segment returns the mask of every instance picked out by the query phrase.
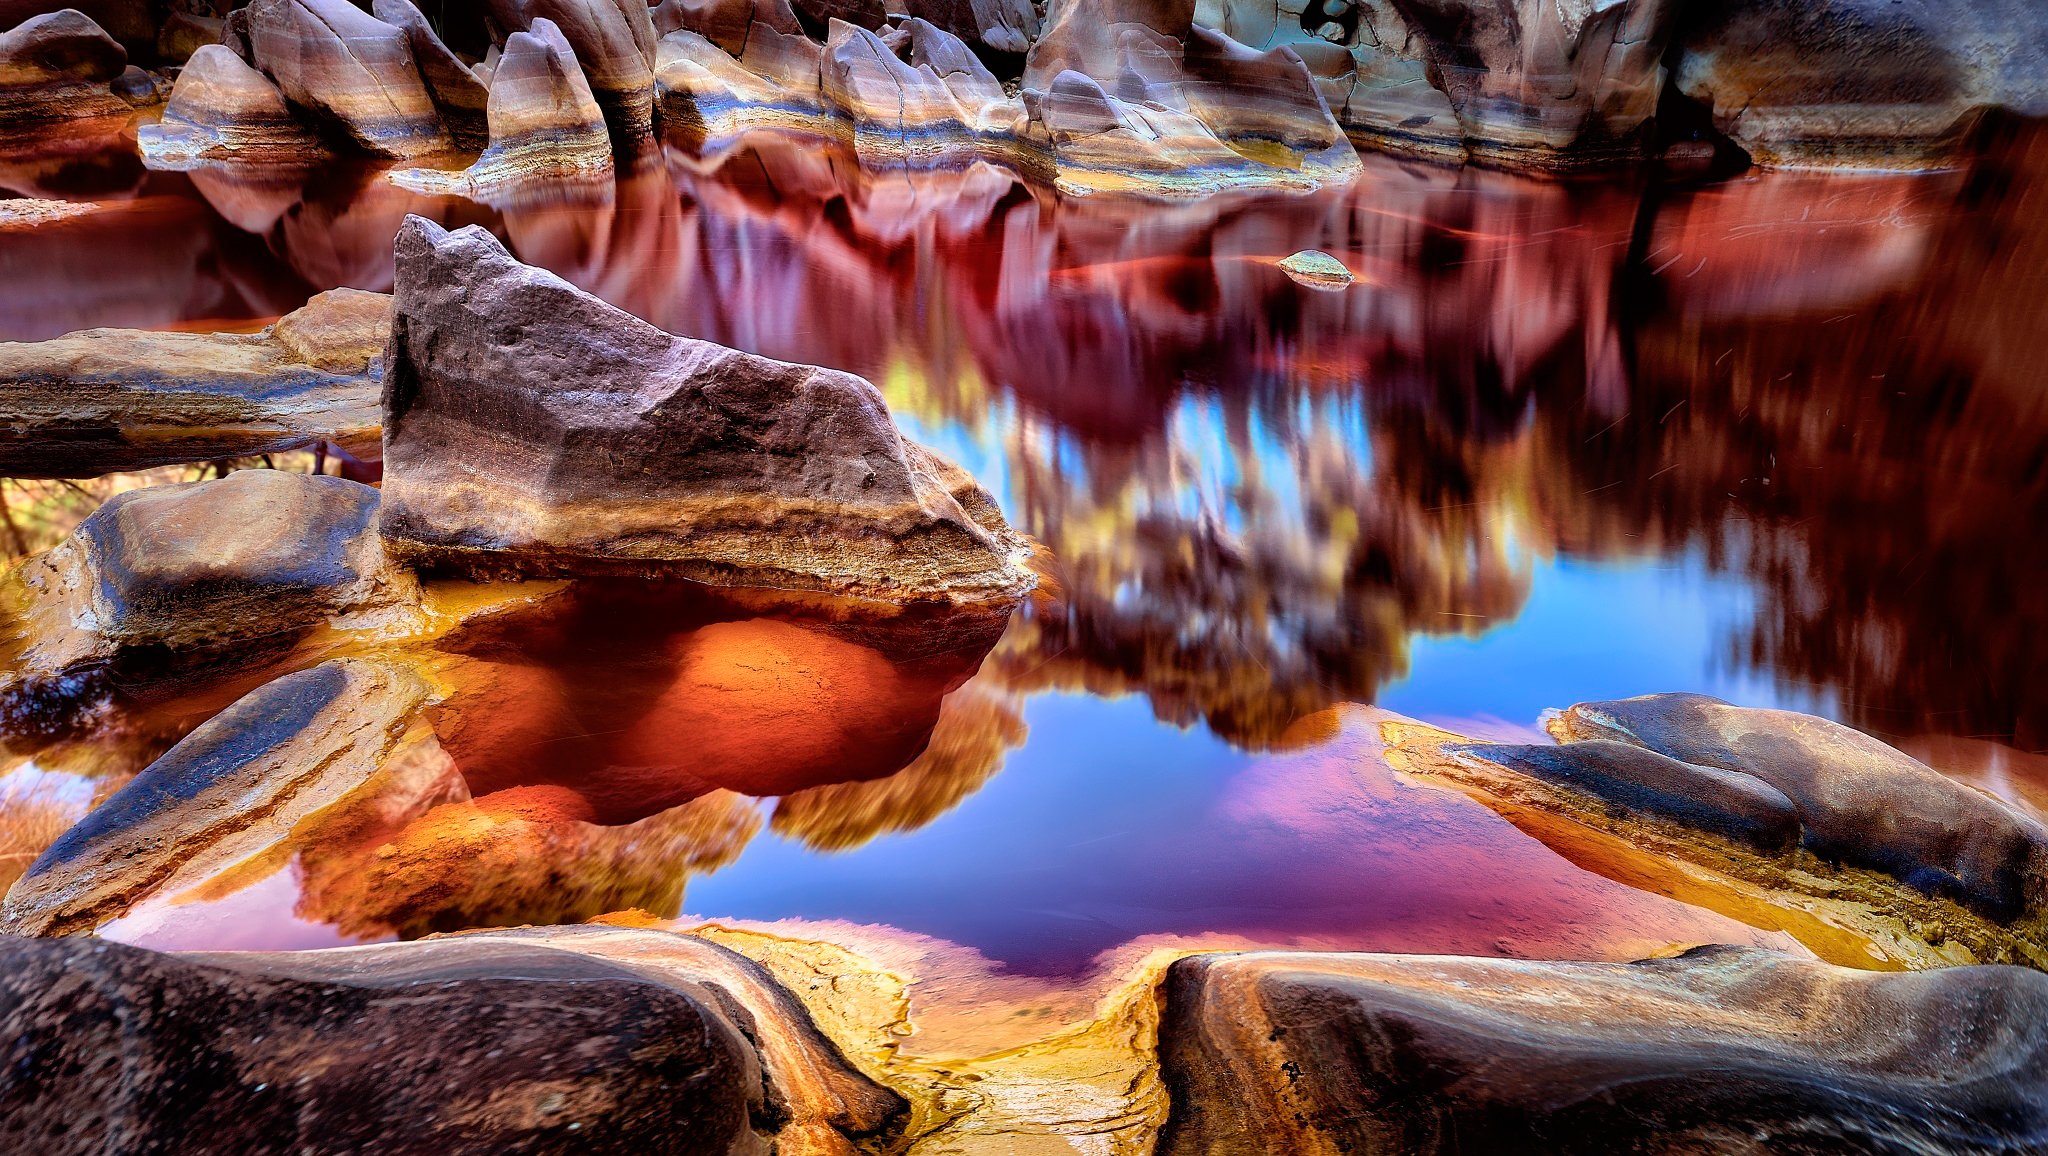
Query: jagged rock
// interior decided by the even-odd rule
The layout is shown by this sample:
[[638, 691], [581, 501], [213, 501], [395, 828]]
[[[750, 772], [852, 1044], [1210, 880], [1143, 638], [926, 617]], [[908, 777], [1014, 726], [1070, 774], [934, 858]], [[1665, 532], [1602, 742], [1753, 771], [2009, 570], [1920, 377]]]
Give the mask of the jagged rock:
[[276, 85], [224, 45], [212, 44], [199, 48], [178, 75], [160, 123], [138, 128], [139, 145], [145, 158], [160, 168], [195, 162], [225, 160], [295, 164], [323, 157], [327, 151], [318, 134], [298, 120]]
[[474, 226], [452, 233], [415, 216], [398, 234], [396, 315], [385, 371], [385, 478], [382, 529], [393, 550], [421, 563], [489, 573], [665, 573], [725, 584], [821, 589], [894, 599], [1004, 600], [1030, 588], [1021, 541], [965, 472], [900, 437], [875, 387], [851, 374], [772, 361], [659, 330], [509, 256], [493, 237]]
[[1793, 4], [1764, 0], [1728, 0], [1694, 9], [1681, 36], [1674, 80], [1681, 91], [1710, 108], [1716, 126], [1764, 165], [1917, 168], [1948, 164], [1985, 110], [2000, 109], [2025, 116], [2048, 116], [2048, 62], [2036, 48], [2048, 40], [2048, 9], [2030, 0], [1846, 0]]
[[420, 812], [461, 785], [445, 758], [431, 758], [433, 732], [418, 715], [430, 692], [425, 680], [396, 665], [344, 658], [284, 676], [246, 695], [189, 734], [45, 850], [0, 903], [0, 933], [36, 935], [86, 934], [148, 897], [172, 897], [196, 886], [241, 874], [260, 879], [288, 863], [294, 833], [346, 806], [375, 805], [387, 811]]
[[618, 144], [630, 148], [652, 135], [654, 121], [654, 69], [656, 57], [653, 17], [643, 0], [491, 0], [491, 18], [506, 32], [530, 29], [537, 19], [551, 19], [569, 46]]
[[1035, 6], [1027, 0], [909, 0], [907, 11], [911, 17], [924, 20], [972, 45], [977, 45], [986, 51], [1008, 55], [1023, 55], [1040, 34], [1040, 21]]
[[244, 469], [219, 480], [129, 490], [107, 501], [61, 544], [20, 564], [0, 590], [7, 606], [0, 641], [8, 657], [0, 684], [0, 710], [10, 737], [63, 732], [105, 695], [112, 681], [144, 682], [227, 661], [244, 665], [291, 647], [301, 635], [319, 625], [374, 627], [416, 600], [416, 582], [387, 563], [375, 526], [378, 491], [341, 478]]
[[893, 1123], [901, 1102], [850, 1070], [791, 1001], [752, 965], [718, 960], [692, 965], [558, 949], [541, 938], [472, 937], [423, 943], [311, 952], [173, 956], [105, 942], [0, 940], [0, 1146], [52, 1156], [118, 1151], [186, 1153], [288, 1149], [305, 1153], [679, 1153], [737, 1156], [769, 1150], [851, 1151], [836, 1121]]
[[392, 175], [399, 184], [422, 191], [486, 192], [494, 188], [537, 180], [568, 181], [599, 179], [609, 183], [613, 170], [613, 152], [603, 115], [567, 41], [550, 19], [538, 18], [528, 31], [511, 33], [494, 72], [490, 92], [490, 145], [472, 167], [456, 175], [415, 169]]
[[907, 63], [873, 32], [843, 23], [834, 25], [822, 74], [824, 99], [854, 122], [856, 149], [864, 162], [884, 164], [936, 161], [983, 142], [998, 150], [1014, 138], [1022, 115], [1021, 105], [1003, 92], [1000, 82], [956, 38], [915, 17], [903, 25], [910, 49]]
[[0, 472], [17, 477], [89, 477], [156, 466], [286, 450], [326, 440], [358, 456], [375, 457], [381, 431], [377, 397], [391, 300], [385, 295], [342, 289], [321, 294], [258, 334], [208, 334], [100, 329], [33, 343], [0, 343]]
[[2048, 976], [2020, 968], [1969, 967], [1901, 975], [1854, 970], [1757, 950], [1722, 947], [1630, 964], [1559, 963], [1441, 957], [1266, 953], [1200, 956], [1174, 964], [1166, 981], [1161, 1053], [1173, 1107], [1159, 1151], [1169, 1154], [1222, 1152], [1735, 1151], [2024, 1153], [2048, 1146]]
[[486, 143], [488, 92], [486, 84], [449, 49], [411, 0], [373, 0], [372, 13], [378, 19], [405, 32], [414, 62], [454, 143], [460, 148], [480, 148]]
[[452, 143], [432, 97], [415, 64], [408, 32], [375, 18], [344, 0], [254, 0], [245, 11], [251, 61], [274, 80], [291, 104], [310, 111], [363, 150], [376, 155], [403, 159], [449, 150]]
[[113, 91], [112, 84], [127, 68], [127, 51], [87, 16], [73, 8], [31, 17], [0, 35], [0, 128], [9, 129], [66, 120], [128, 115], [130, 105]]
[[1550, 723], [1569, 756], [1587, 739], [1635, 745], [1676, 762], [1670, 767], [1703, 786], [1716, 777], [1739, 776], [1783, 794], [1798, 817], [1806, 847], [1823, 858], [1885, 872], [1924, 892], [1952, 899], [2001, 921], [2048, 910], [2048, 829], [2001, 800], [1968, 788], [1869, 736], [1824, 719], [1788, 711], [1741, 708], [1702, 695], [1670, 694], [1576, 705]]

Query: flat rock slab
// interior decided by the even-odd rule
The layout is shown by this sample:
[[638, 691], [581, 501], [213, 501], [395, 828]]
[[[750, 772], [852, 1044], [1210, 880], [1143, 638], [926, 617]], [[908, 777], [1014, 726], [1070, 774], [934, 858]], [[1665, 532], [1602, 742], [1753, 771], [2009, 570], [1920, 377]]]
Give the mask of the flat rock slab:
[[753, 1154], [768, 1152], [776, 1123], [745, 1013], [722, 1002], [714, 989], [669, 983], [589, 955], [510, 943], [449, 941], [375, 950], [186, 958], [90, 940], [28, 940], [0, 938], [0, 1149], [46, 1156], [113, 1152], [204, 1153], [228, 1152], [488, 1154], [516, 1153]]
[[1720, 947], [1634, 964], [1555, 963], [1439, 957], [1271, 953], [1193, 957], [1174, 965], [1167, 980], [1161, 1051], [1173, 1106], [1161, 1153], [1430, 1153], [1434, 1152], [2033, 1153], [2048, 1145], [2048, 975], [2015, 967], [1969, 967], [1908, 974], [1871, 973], [1750, 949]]
[[111, 329], [87, 330], [40, 342], [0, 343], [0, 475], [20, 477], [81, 477], [285, 450], [331, 441], [354, 455], [374, 458], [379, 445], [379, 384], [391, 302], [387, 295], [340, 289], [323, 293], [257, 334], [200, 334]]
[[421, 564], [488, 575], [659, 574], [723, 584], [813, 589], [892, 600], [997, 601], [1019, 597], [1032, 586], [1025, 546], [971, 477], [900, 436], [876, 387], [852, 374], [771, 360], [664, 332], [510, 256], [495, 238], [475, 226], [451, 233], [413, 216], [397, 235], [395, 315], [385, 371], [385, 466], [381, 528], [393, 552]]

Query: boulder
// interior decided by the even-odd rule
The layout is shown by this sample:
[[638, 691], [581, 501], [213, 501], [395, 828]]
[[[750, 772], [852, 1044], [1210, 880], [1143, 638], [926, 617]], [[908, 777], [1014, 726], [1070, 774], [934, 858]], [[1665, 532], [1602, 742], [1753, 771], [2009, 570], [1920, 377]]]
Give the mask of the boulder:
[[1035, 6], [1028, 0], [908, 0], [907, 11], [911, 17], [925, 20], [984, 53], [1020, 56], [1027, 51], [1040, 34], [1040, 20]]
[[1965, 967], [1904, 975], [1860, 971], [1753, 949], [1714, 947], [1632, 964], [1561, 963], [1443, 957], [1270, 953], [1198, 956], [1173, 964], [1165, 984], [1161, 1056], [1172, 1105], [1161, 1153], [1509, 1152], [2036, 1152], [2048, 1143], [2048, 976], [2018, 967]]
[[[332, 442], [359, 456], [375, 458], [379, 441], [378, 382], [389, 325], [388, 296], [340, 288], [315, 296], [303, 307], [256, 334], [154, 332], [112, 329], [89, 330], [41, 342], [0, 343], [0, 472], [16, 477], [90, 477], [177, 463], [210, 461]], [[195, 68], [222, 57], [244, 70], [248, 67], [222, 49], [195, 57]]]
[[160, 123], [142, 125], [137, 132], [142, 155], [155, 167], [178, 167], [195, 162], [230, 161], [295, 165], [321, 159], [328, 151], [317, 133], [298, 119], [275, 84], [223, 44], [208, 44], [197, 49], [177, 76]]
[[889, 1123], [901, 1102], [849, 1070], [786, 996], [773, 1004], [752, 994], [773, 984], [739, 963], [667, 968], [551, 946], [543, 940], [475, 937], [415, 944], [296, 953], [175, 956], [93, 941], [0, 941], [0, 1147], [55, 1156], [111, 1151], [182, 1153], [287, 1149], [308, 1154], [379, 1152], [432, 1154], [580, 1152], [743, 1156], [768, 1150], [849, 1151], [824, 1114], [797, 1114], [833, 1091], [853, 1100], [835, 1118]]
[[643, 0], [491, 0], [491, 18], [506, 33], [530, 29], [538, 18], [551, 20], [568, 44], [573, 60], [578, 61], [619, 147], [635, 148], [652, 136], [654, 121], [654, 67], [656, 62], [655, 35], [652, 15]]
[[482, 148], [486, 141], [488, 89], [484, 81], [451, 51], [411, 0], [373, 0], [372, 13], [378, 19], [405, 32], [415, 64], [454, 143], [461, 148]]
[[291, 104], [309, 112], [358, 147], [374, 155], [404, 159], [444, 151], [453, 147], [433, 98], [415, 63], [409, 34], [358, 9], [346, 0], [255, 0], [245, 9], [251, 61], [273, 79]]
[[131, 107], [112, 88], [127, 66], [127, 50], [83, 13], [69, 8], [32, 17], [0, 34], [0, 128], [12, 129], [66, 120], [128, 115]]
[[62, 0], [0, 0], [0, 29], [10, 29], [35, 17], [69, 9], [81, 13], [119, 43], [131, 58], [148, 58], [155, 48], [161, 16], [154, 0], [79, 0], [75, 3], [66, 3]]
[[1677, 89], [1710, 109], [1715, 125], [1764, 166], [1938, 167], [1953, 162], [1982, 113], [1993, 109], [2031, 117], [2048, 115], [2048, 58], [2035, 48], [2048, 41], [2048, 10], [2030, 0], [1820, 0], [1792, 5], [1768, 0], [1729, 0], [1695, 7], [1681, 35], [1675, 78]]
[[7, 674], [0, 677], [0, 706], [10, 739], [65, 733], [116, 685], [133, 686], [233, 663], [244, 667], [287, 651], [316, 626], [375, 628], [409, 613], [418, 596], [415, 581], [388, 563], [375, 528], [378, 491], [341, 478], [244, 469], [219, 480], [129, 490], [107, 501], [58, 546], [23, 563], [5, 578]]
[[660, 331], [540, 270], [518, 264], [490, 234], [474, 226], [452, 233], [414, 216], [398, 234], [396, 311], [385, 371], [385, 476], [381, 530], [393, 551], [422, 564], [480, 573], [557, 574], [670, 574], [721, 584], [820, 589], [894, 600], [999, 601], [1018, 597], [1032, 585], [1021, 538], [1008, 528], [988, 496], [963, 472], [901, 437], [875, 387], [846, 373], [778, 362]]
[[474, 165], [457, 175], [416, 169], [392, 175], [403, 186], [427, 192], [446, 191], [478, 194], [539, 179], [552, 182], [601, 180], [608, 189], [613, 171], [613, 152], [605, 121], [571, 47], [551, 20], [539, 18], [528, 31], [511, 33], [492, 77], [489, 106], [490, 144]]
[[1001, 84], [956, 37], [914, 17], [903, 25], [910, 49], [908, 61], [898, 56], [876, 33], [844, 23], [835, 24], [822, 71], [822, 93], [827, 103], [854, 123], [856, 149], [864, 163], [883, 165], [936, 162], [983, 141], [995, 146], [1014, 137], [1022, 106], [1004, 93]]
[[417, 717], [430, 692], [424, 680], [395, 665], [344, 658], [284, 676], [241, 698], [188, 735], [46, 849], [0, 901], [0, 934], [48, 936], [86, 934], [152, 896], [170, 899], [203, 883], [248, 882], [284, 868], [297, 848], [292, 839], [346, 808], [375, 805], [401, 818], [445, 797], [461, 784], [445, 758], [434, 759], [432, 731]]

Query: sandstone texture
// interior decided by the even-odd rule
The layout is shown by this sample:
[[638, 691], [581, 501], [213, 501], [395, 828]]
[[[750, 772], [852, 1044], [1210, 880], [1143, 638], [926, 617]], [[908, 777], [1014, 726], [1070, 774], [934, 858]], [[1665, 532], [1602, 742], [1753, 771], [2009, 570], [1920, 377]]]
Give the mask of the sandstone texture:
[[[310, 1153], [596, 1153], [751, 1154], [767, 1151], [850, 1152], [830, 1121], [851, 1118], [878, 1129], [895, 1103], [887, 1094], [847, 1070], [789, 1001], [758, 998], [761, 981], [741, 960], [668, 968], [550, 946], [544, 939], [477, 939], [311, 953], [174, 956], [92, 941], [0, 940], [0, 1036], [7, 1040], [0, 1080], [0, 1142], [10, 1149], [62, 1156], [118, 1150], [187, 1153], [276, 1149]], [[834, 1093], [855, 1106], [818, 1103]]]
[[127, 51], [84, 13], [69, 8], [32, 17], [0, 33], [0, 133], [67, 120], [128, 115], [130, 105], [114, 92], [113, 84], [127, 68]]
[[257, 334], [213, 334], [97, 329], [33, 343], [0, 343], [0, 472], [16, 477], [89, 477], [156, 466], [286, 450], [321, 442], [333, 442], [354, 455], [374, 458], [379, 442], [378, 384], [391, 304], [386, 295], [339, 289], [323, 293]]
[[224, 45], [208, 44], [196, 50], [176, 79], [160, 122], [138, 129], [139, 144], [145, 158], [158, 167], [177, 167], [194, 162], [221, 161], [298, 164], [325, 155], [326, 149], [317, 132], [299, 120], [275, 83]]
[[909, 16], [924, 20], [956, 37], [981, 52], [1020, 56], [1029, 50], [1040, 34], [1041, 22], [1035, 5], [1028, 0], [909, 0], [906, 8]]
[[1677, 59], [1676, 87], [1711, 110], [1716, 126], [1763, 164], [1782, 166], [1920, 168], [1952, 163], [1982, 114], [1994, 109], [2023, 116], [2048, 116], [2048, 60], [2039, 49], [2048, 39], [2048, 9], [2027, 0], [1822, 0], [1794, 5], [1766, 0], [1733, 0], [1696, 7], [1688, 17]]
[[369, 154], [402, 159], [446, 151], [453, 145], [430, 92], [415, 63], [409, 32], [375, 18], [345, 0], [256, 0], [245, 9], [250, 59], [275, 82], [290, 103], [313, 114], [323, 126]]
[[1172, 966], [1166, 985], [1161, 1054], [1174, 1108], [1158, 1150], [1164, 1153], [1271, 1153], [1544, 1151], [2024, 1153], [2048, 1143], [2048, 976], [2021, 968], [1970, 967], [1899, 976], [1858, 971], [1752, 949], [1702, 948], [1679, 958], [1624, 964], [1558, 963], [1440, 957], [1267, 953], [1192, 957]]
[[394, 327], [385, 367], [385, 475], [381, 528], [393, 551], [418, 563], [486, 574], [671, 574], [722, 584], [786, 586], [892, 599], [1003, 600], [1029, 589], [1021, 542], [970, 477], [899, 435], [875, 387], [848, 374], [772, 361], [658, 330], [540, 270], [521, 265], [480, 228], [452, 232], [411, 217], [398, 235]]
[[404, 30], [415, 64], [455, 145], [465, 148], [480, 148], [485, 144], [488, 89], [484, 81], [451, 51], [411, 0], [373, 0], [372, 13], [379, 21]]
[[656, 57], [653, 17], [643, 0], [491, 0], [491, 19], [507, 33], [530, 30], [538, 19], [550, 20], [569, 47], [569, 58], [579, 65], [615, 139], [622, 147], [631, 148], [650, 137], [654, 127], [654, 68]]

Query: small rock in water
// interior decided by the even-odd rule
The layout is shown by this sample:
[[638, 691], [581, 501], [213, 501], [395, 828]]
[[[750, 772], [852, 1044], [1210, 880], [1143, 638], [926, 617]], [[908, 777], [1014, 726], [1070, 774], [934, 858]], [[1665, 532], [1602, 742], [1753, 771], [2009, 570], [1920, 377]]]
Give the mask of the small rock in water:
[[1293, 280], [1310, 288], [1335, 291], [1345, 289], [1355, 282], [1355, 277], [1345, 265], [1329, 254], [1316, 250], [1303, 250], [1278, 262], [1278, 266]]

